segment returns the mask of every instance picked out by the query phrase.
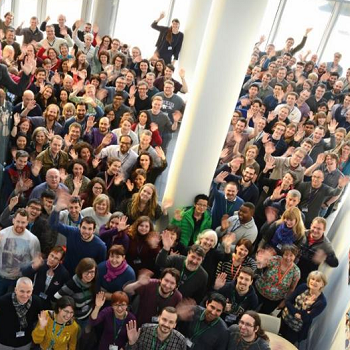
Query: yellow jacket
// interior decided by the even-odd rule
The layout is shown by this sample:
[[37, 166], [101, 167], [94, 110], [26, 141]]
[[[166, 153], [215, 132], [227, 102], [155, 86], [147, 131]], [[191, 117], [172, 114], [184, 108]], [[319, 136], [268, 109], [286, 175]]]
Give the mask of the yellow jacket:
[[40, 329], [40, 325], [39, 321], [32, 333], [33, 342], [36, 344], [40, 344], [41, 349], [45, 350], [49, 348], [51, 340], [55, 339], [54, 348], [56, 350], [76, 350], [76, 346], [78, 335], [79, 327], [76, 321], [71, 322], [67, 323], [57, 338], [57, 335], [61, 329], [61, 325], [56, 323], [54, 332], [53, 333], [54, 315], [53, 311], [46, 310], [48, 317], [48, 324], [44, 330]]

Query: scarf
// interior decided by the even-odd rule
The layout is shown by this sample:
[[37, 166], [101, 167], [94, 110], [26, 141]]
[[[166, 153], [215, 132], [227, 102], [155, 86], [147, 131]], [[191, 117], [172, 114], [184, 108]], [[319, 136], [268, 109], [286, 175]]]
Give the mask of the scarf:
[[30, 308], [32, 303], [32, 297], [30, 297], [30, 298], [26, 304], [20, 304], [17, 300], [15, 293], [12, 293], [12, 301], [18, 317], [20, 325], [21, 330], [26, 329], [28, 326], [26, 315]]
[[293, 244], [294, 240], [294, 233], [292, 229], [286, 227], [285, 223], [282, 223], [282, 224], [278, 226], [275, 232], [271, 242], [276, 248], [279, 244], [283, 245], [288, 244]]
[[104, 276], [104, 278], [107, 282], [111, 282], [113, 280], [123, 273], [124, 273], [128, 266], [127, 262], [125, 260], [117, 267], [113, 267], [108, 259], [106, 263], [107, 272]]

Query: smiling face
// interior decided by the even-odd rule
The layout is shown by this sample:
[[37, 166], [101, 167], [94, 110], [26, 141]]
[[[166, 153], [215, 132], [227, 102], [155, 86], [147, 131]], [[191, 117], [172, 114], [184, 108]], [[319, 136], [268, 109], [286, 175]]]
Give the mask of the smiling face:
[[177, 315], [176, 313], [171, 313], [165, 310], [163, 310], [159, 317], [158, 328], [157, 330], [160, 335], [165, 338], [170, 334], [172, 330], [176, 327]]
[[26, 134], [29, 131], [30, 125], [29, 121], [25, 120], [27, 121], [23, 121], [20, 125], [19, 128], [21, 132]]
[[214, 248], [215, 242], [215, 240], [213, 236], [211, 235], [206, 235], [200, 239], [199, 245], [207, 252], [211, 249]]
[[84, 222], [81, 223], [80, 227], [80, 231], [81, 239], [86, 242], [88, 242], [92, 240], [94, 236], [94, 232], [95, 228], [93, 223], [90, 224], [84, 221]]
[[204, 313], [205, 315], [205, 319], [207, 322], [211, 322], [217, 319], [222, 314], [223, 310], [223, 305], [213, 300], [211, 302], [207, 302], [206, 304], [206, 308]]
[[110, 262], [113, 268], [116, 268], [121, 265], [124, 260], [125, 260], [125, 256], [124, 255], [110, 254], [109, 258], [109, 262]]
[[13, 221], [13, 232], [14, 230], [15, 234], [20, 235], [24, 232], [28, 224], [28, 220], [27, 216], [23, 216], [19, 214], [18, 214], [13, 218], [12, 223]]
[[138, 233], [143, 236], [147, 235], [150, 231], [150, 223], [148, 221], [144, 221], [140, 223], [137, 228]]
[[22, 304], [26, 304], [29, 300], [32, 295], [33, 290], [33, 286], [29, 284], [23, 283], [19, 283], [18, 286], [15, 287], [15, 294], [18, 302]]
[[150, 165], [150, 156], [146, 155], [141, 155], [140, 160], [140, 164], [142, 168], [143, 169], [147, 171], [149, 169]]
[[93, 281], [96, 275], [96, 269], [94, 268], [91, 269], [82, 273], [82, 281], [85, 283], [89, 283]]
[[243, 295], [247, 293], [248, 293], [250, 285], [251, 286], [253, 282], [253, 281], [252, 277], [248, 274], [244, 272], [240, 272], [237, 278], [236, 285], [236, 290], [237, 290], [239, 294]]
[[103, 200], [95, 205], [95, 210], [97, 215], [101, 215], [102, 216], [107, 214], [108, 212], [108, 204], [106, 200]]
[[248, 256], [249, 252], [249, 251], [244, 244], [240, 244], [242, 245], [236, 246], [235, 251], [236, 254], [240, 260], [243, 260]]
[[175, 277], [168, 273], [160, 280], [160, 285], [159, 287], [163, 295], [168, 295], [172, 293], [176, 288], [176, 286], [177, 286]]
[[153, 195], [153, 190], [152, 188], [148, 186], [144, 186], [140, 193], [140, 197], [141, 201], [145, 203], [151, 200], [151, 199]]
[[190, 271], [194, 271], [198, 269], [201, 264], [203, 260], [203, 258], [199, 255], [197, 253], [193, 252], [190, 251], [188, 254], [186, 259], [185, 262], [186, 269]]

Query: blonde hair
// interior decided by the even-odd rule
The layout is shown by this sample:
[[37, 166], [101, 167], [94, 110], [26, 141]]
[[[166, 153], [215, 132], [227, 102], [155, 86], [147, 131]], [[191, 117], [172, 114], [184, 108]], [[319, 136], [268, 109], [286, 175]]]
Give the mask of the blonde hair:
[[281, 218], [277, 221], [276, 222], [277, 225], [281, 225], [286, 219], [292, 220], [296, 219], [296, 224], [294, 225], [292, 229], [294, 233], [296, 240], [298, 240], [305, 236], [305, 228], [301, 214], [300, 210], [296, 207], [294, 207], [288, 209], [284, 211]]
[[197, 236], [197, 239], [195, 243], [196, 244], [200, 245], [200, 242], [202, 238], [210, 237], [214, 238], [214, 244], [212, 248], [213, 248], [217, 245], [218, 239], [217, 234], [214, 230], [208, 229], [207, 229], [203, 231]]
[[309, 286], [309, 282], [311, 278], [316, 278], [322, 281], [324, 285], [323, 286], [320, 290], [321, 292], [324, 289], [328, 282], [326, 277], [324, 273], [320, 271], [316, 270], [311, 272], [310, 272], [307, 278], [307, 286]]
[[95, 199], [93, 202], [92, 206], [95, 211], [96, 209], [96, 205], [101, 203], [105, 201], [107, 202], [107, 206], [106, 213], [109, 213], [110, 211], [110, 200], [108, 195], [104, 194], [99, 194]]

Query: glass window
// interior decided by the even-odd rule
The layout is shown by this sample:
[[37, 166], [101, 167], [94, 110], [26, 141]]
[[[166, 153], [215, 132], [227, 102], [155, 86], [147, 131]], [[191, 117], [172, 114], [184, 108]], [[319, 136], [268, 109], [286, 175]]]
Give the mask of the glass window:
[[[23, 21], [24, 23], [22, 27], [24, 28], [29, 26], [30, 24], [30, 18], [37, 15], [36, 14], [37, 4], [37, 0], [18, 0], [19, 5], [18, 6], [18, 13], [16, 14], [16, 18], [17, 18], [16, 22], [19, 26]], [[31, 11], [27, 11], [30, 7]]]
[[[272, 26], [274, 23], [275, 16], [278, 9], [278, 6], [281, 0], [269, 0], [264, 12], [261, 23], [259, 33], [260, 35], [264, 35], [266, 37], [266, 41], [268, 39]], [[262, 50], [263, 46], [261, 46]]]
[[50, 23], [57, 23], [57, 18], [60, 14], [64, 14], [66, 17], [66, 25], [71, 28], [74, 23], [77, 19], [81, 17], [81, 12], [83, 0], [47, 0], [47, 16], [50, 16]]
[[[121, 42], [130, 45], [128, 47], [137, 46], [141, 49], [142, 57], [147, 59], [151, 57], [155, 50], [155, 45], [159, 32], [150, 27], [152, 23], [160, 14], [163, 10], [167, 14], [169, 8], [170, 0], [149, 0], [145, 1], [131, 0], [120, 0], [118, 10], [117, 18], [113, 37], [118, 38]], [[166, 17], [160, 21], [159, 25], [167, 25]]]
[[328, 41], [326, 45], [325, 50], [322, 56], [322, 61], [330, 62], [333, 61], [333, 57], [335, 52], [341, 52], [342, 56], [340, 63], [343, 69], [342, 75], [345, 76], [347, 68], [349, 68], [350, 56], [350, 52], [343, 44], [350, 41], [348, 6], [343, 6]]
[[304, 1], [296, 6], [295, 0], [288, 0], [285, 7], [278, 29], [278, 32], [274, 43], [278, 51], [283, 48], [288, 37], [293, 37], [295, 41], [294, 46], [298, 45], [301, 41], [305, 32], [306, 28], [314, 28], [309, 34], [305, 47], [301, 50], [305, 53], [308, 49], [315, 53], [317, 49], [329, 20], [334, 7], [335, 1], [315, 0], [310, 0]]

